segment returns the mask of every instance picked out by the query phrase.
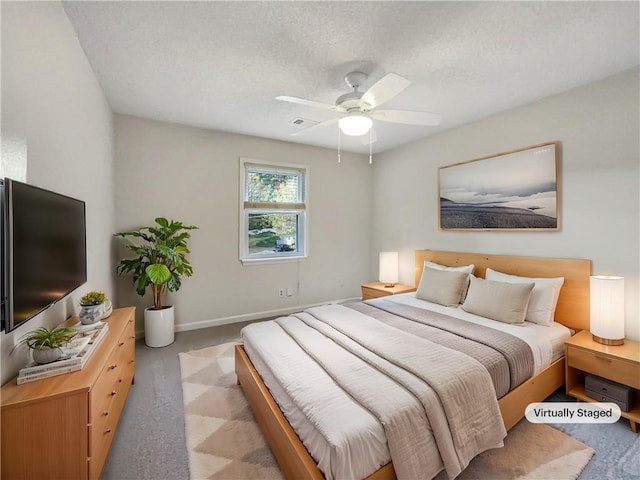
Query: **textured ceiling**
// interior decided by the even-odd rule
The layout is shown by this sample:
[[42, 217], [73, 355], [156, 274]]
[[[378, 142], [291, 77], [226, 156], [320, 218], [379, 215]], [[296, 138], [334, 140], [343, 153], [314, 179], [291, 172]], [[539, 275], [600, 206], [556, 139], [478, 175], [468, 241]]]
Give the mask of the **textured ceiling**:
[[[338, 96], [349, 91], [343, 77], [355, 69], [370, 75], [364, 90], [389, 71], [402, 75], [413, 83], [383, 107], [441, 113], [445, 118], [437, 128], [375, 122], [375, 153], [612, 75], [639, 64], [639, 2], [163, 2], [75, 1], [62, 4], [115, 112], [219, 130], [335, 148], [337, 144], [337, 126], [292, 137], [301, 128], [290, 123], [298, 117], [322, 122], [335, 116], [335, 112], [279, 102], [274, 97], [287, 95], [333, 104]], [[342, 137], [342, 149], [365, 153], [370, 149], [360, 138]]]

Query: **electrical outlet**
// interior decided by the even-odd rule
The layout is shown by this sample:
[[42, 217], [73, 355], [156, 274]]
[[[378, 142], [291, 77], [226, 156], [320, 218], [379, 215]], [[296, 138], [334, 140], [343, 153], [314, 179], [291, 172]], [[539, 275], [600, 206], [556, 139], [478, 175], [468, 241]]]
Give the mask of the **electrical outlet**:
[[280, 297], [284, 297], [285, 295], [285, 289], [281, 288], [280, 290], [279, 288], [278, 295]]

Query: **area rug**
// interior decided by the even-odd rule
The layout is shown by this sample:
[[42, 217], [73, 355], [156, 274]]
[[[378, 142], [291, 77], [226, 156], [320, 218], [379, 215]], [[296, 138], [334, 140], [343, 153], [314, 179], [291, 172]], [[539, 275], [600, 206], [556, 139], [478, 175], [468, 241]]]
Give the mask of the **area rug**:
[[[258, 480], [283, 479], [282, 474], [258, 427], [241, 389], [237, 384], [234, 369], [234, 342], [180, 354], [180, 360], [185, 416], [186, 439], [191, 480], [207, 479], [224, 480]], [[505, 447], [485, 452], [474, 459], [468, 467], [457, 479], [473, 480], [478, 479], [577, 479], [594, 453], [593, 449], [547, 425], [530, 423], [525, 420], [512, 429], [505, 440]]]

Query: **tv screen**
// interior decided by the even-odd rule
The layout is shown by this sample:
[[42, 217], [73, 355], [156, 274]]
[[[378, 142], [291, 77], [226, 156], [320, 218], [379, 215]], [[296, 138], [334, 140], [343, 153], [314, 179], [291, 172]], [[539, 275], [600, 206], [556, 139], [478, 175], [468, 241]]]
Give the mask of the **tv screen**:
[[5, 331], [9, 332], [30, 319], [67, 295], [86, 281], [86, 235], [85, 202], [11, 179], [4, 180], [5, 239], [5, 263], [6, 274], [5, 297]]
[[6, 217], [4, 187], [4, 180], [0, 178], [0, 261], [2, 265], [2, 269], [0, 273], [0, 328], [4, 328], [6, 315], [7, 299], [7, 291], [6, 287], [7, 283], [7, 268], [5, 242], [5, 231]]

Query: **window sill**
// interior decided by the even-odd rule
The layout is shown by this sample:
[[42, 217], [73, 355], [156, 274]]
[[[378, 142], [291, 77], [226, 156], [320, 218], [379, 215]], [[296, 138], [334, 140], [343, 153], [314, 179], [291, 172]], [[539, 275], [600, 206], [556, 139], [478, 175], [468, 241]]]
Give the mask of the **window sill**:
[[243, 266], [249, 266], [270, 264], [294, 262], [304, 260], [309, 256], [306, 255], [298, 255], [300, 256], [295, 256], [275, 258], [263, 258], [247, 259], [241, 258], [240, 261]]

